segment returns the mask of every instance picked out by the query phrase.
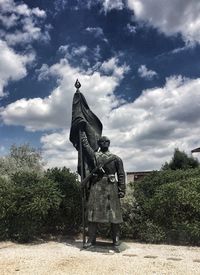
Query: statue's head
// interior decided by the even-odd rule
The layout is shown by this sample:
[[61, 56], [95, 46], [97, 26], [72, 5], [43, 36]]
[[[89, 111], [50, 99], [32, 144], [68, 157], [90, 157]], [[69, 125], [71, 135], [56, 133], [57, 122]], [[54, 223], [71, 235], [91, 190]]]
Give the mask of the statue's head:
[[110, 140], [107, 138], [109, 137], [103, 136], [99, 138], [98, 142], [99, 148], [100, 146], [101, 151], [107, 151], [110, 145]]

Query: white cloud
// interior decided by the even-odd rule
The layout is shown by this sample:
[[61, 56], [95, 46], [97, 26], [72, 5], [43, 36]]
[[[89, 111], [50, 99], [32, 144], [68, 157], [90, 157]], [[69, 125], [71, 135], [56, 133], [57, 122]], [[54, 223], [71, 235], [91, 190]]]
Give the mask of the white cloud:
[[44, 18], [46, 17], [46, 14], [44, 10], [41, 10], [37, 7], [32, 9], [32, 14], [36, 15], [37, 17]]
[[100, 47], [101, 46], [97, 45], [94, 50], [94, 54], [93, 55], [96, 60], [100, 59], [101, 57], [100, 51], [101, 51]]
[[[111, 146], [110, 150], [121, 157], [124, 162], [126, 171], [146, 170], [159, 169], [165, 161], [169, 161], [176, 147], [189, 153], [194, 148], [199, 147], [200, 123], [200, 96], [199, 92], [200, 86], [200, 79], [187, 79], [180, 77], [171, 77], [167, 79], [164, 87], [145, 90], [135, 101], [130, 103], [126, 102], [122, 105], [115, 108], [111, 108], [105, 112], [98, 111], [97, 108], [93, 108], [99, 116], [104, 126], [103, 134], [111, 138]], [[56, 133], [46, 135], [41, 140], [44, 147], [44, 155], [46, 159], [50, 159], [50, 166], [56, 166], [60, 163], [75, 170], [76, 166], [77, 153], [68, 140], [69, 126], [66, 131], [62, 130]], [[94, 97], [90, 103], [90, 107], [95, 100]], [[81, 85], [86, 85], [83, 81]], [[91, 95], [87, 95], [89, 100]]]
[[42, 18], [46, 17], [46, 14], [44, 10], [40, 10], [38, 7], [32, 9], [27, 6], [27, 5], [22, 2], [20, 3], [16, 3], [15, 1], [11, 0], [0, 0], [0, 3], [1, 13], [7, 15], [13, 15], [11, 14], [27, 16], [35, 15]]
[[110, 0], [101, 0], [103, 7], [104, 12], [106, 13], [113, 9], [122, 10], [124, 6], [123, 1], [124, 0], [114, 0], [116, 1]]
[[94, 69], [89, 69], [92, 67], [91, 62], [91, 60], [97, 61], [100, 56], [99, 56], [97, 51], [97, 47], [92, 50], [90, 47], [90, 49], [86, 46], [84, 45], [80, 46], [62, 45], [61, 45], [58, 50], [58, 52], [62, 54], [67, 60], [77, 64], [78, 62], [79, 66], [79, 67], [88, 68], [88, 70], [94, 71], [92, 70]]
[[136, 27], [132, 25], [129, 23], [127, 25], [127, 29], [131, 34], [135, 34], [136, 32]]
[[1, 59], [0, 66], [0, 96], [1, 98], [4, 94], [4, 88], [8, 83], [10, 80], [15, 81], [20, 79], [26, 76], [27, 72], [26, 68], [27, 64], [28, 64], [34, 60], [34, 55], [32, 54], [22, 55], [15, 53], [13, 49], [8, 46], [6, 42], [0, 40], [0, 61]]
[[156, 75], [157, 77], [157, 73], [156, 72], [152, 70], [148, 70], [146, 66], [147, 65], [141, 65], [138, 70], [138, 73], [141, 78], [144, 78], [148, 80], [152, 80]]
[[[124, 4], [125, 0], [77, 0], [77, 6], [76, 6], [73, 8], [77, 10], [83, 8], [86, 8], [91, 9], [92, 7], [100, 4], [103, 7], [100, 10], [100, 12], [104, 12], [105, 14], [114, 9], [118, 10], [122, 10], [123, 9], [125, 5]], [[61, 1], [63, 0], [58, 0]]]
[[156, 88], [144, 91], [141, 96], [136, 99], [133, 103], [127, 103], [111, 112], [108, 119], [107, 132], [110, 137], [115, 149], [118, 151], [125, 161], [127, 170], [141, 170], [156, 169], [160, 168], [163, 163], [171, 157], [175, 146], [189, 153], [192, 148], [198, 147], [199, 143], [200, 125], [200, 96], [199, 92], [200, 86], [200, 79], [191, 80], [178, 77], [172, 77], [166, 80], [166, 85], [162, 88]]
[[[111, 151], [123, 158], [126, 171], [159, 169], [163, 163], [171, 158], [175, 147], [177, 147], [189, 153], [191, 149], [199, 146], [200, 122], [199, 123], [200, 111], [200, 97], [199, 93], [200, 83], [200, 79], [191, 80], [180, 77], [172, 77], [166, 80], [166, 85], [162, 88], [157, 88], [144, 91], [140, 97], [131, 103], [126, 103], [100, 116], [104, 126], [104, 134], [110, 137], [111, 141]], [[51, 166], [64, 165], [76, 170], [76, 164], [77, 154], [75, 150], [68, 141], [69, 127], [66, 131], [62, 131], [47, 135], [41, 139], [44, 146], [44, 156], [49, 159]]]
[[[69, 127], [71, 116], [71, 106], [72, 98], [74, 91], [74, 84], [77, 78], [84, 84], [82, 89], [88, 99], [89, 104], [96, 110], [97, 114], [101, 116], [110, 112], [110, 110], [118, 104], [118, 102], [112, 94], [114, 90], [128, 68], [124, 65], [121, 67], [114, 63], [112, 64], [113, 68], [109, 75], [104, 75], [97, 72], [92, 72], [88, 73], [75, 68], [71, 67], [66, 59], [62, 59], [60, 62], [50, 67], [44, 64], [40, 70], [40, 78], [44, 79], [49, 76], [57, 76], [58, 78], [59, 85], [51, 94], [51, 95], [43, 99], [39, 98], [31, 99], [22, 99], [10, 104], [4, 109], [3, 109], [1, 114], [5, 124], [10, 125], [23, 125], [28, 130], [33, 131], [37, 130], [54, 129]], [[116, 58], [115, 60], [116, 64], [118, 61]]]
[[65, 54], [65, 58], [66, 57], [69, 59], [74, 58], [76, 56], [81, 56], [86, 53], [88, 49], [87, 46], [84, 45], [76, 47], [75, 46], [71, 47], [68, 45], [61, 45], [58, 50], [60, 52]]
[[100, 37], [104, 36], [104, 33], [102, 28], [98, 27], [87, 27], [86, 30], [87, 31], [94, 34], [96, 37]]
[[70, 144], [68, 139], [69, 135], [69, 130], [64, 130], [62, 131], [46, 135], [42, 135], [41, 142], [43, 146], [43, 156], [47, 163], [48, 167], [61, 167], [65, 166], [70, 168], [74, 170], [75, 172], [77, 164], [77, 159], [78, 155], [77, 152], [71, 144]]
[[58, 50], [60, 53], [68, 54], [69, 50], [69, 45], [61, 45]]
[[134, 11], [135, 18], [140, 21], [144, 21], [156, 28], [167, 35], [175, 35], [179, 32], [187, 43], [191, 43], [200, 42], [200, 19], [199, 15], [200, 11], [200, 0], [190, 0], [192, 1], [184, 0], [172, 0], [174, 1], [162, 0], [163, 1], [157, 0], [152, 1], [146, 0], [128, 0], [127, 4], [130, 9]]
[[[48, 41], [50, 38], [48, 32], [48, 26], [44, 26], [43, 31], [40, 25], [41, 20], [45, 19], [46, 15], [45, 11], [38, 8], [38, 7], [31, 9], [25, 4], [21, 3], [17, 3], [12, 0], [0, 0], [0, 9], [1, 11], [0, 20], [3, 26], [6, 28], [6, 32], [2, 31], [0, 34], [2, 39], [4, 39], [9, 45], [13, 45], [32, 42], [33, 40], [37, 40]], [[13, 27], [18, 28], [13, 32]]]
[[86, 31], [93, 34], [94, 36], [95, 37], [104, 40], [102, 41], [108, 42], [108, 41], [105, 37], [103, 30], [101, 27], [88, 27], [87, 26]]
[[[144, 91], [134, 102], [129, 103], [118, 99], [114, 94], [115, 89], [123, 78], [129, 67], [125, 64], [120, 66], [117, 56], [107, 60], [102, 63], [98, 62], [94, 70], [87, 71], [80, 68], [72, 67], [67, 60], [74, 56], [79, 57], [85, 54], [88, 50], [86, 46], [76, 47], [65, 45], [59, 50], [66, 55], [60, 62], [50, 67], [44, 63], [39, 72], [39, 80], [44, 80], [50, 77], [58, 77], [58, 85], [47, 98], [21, 99], [0, 109], [2, 121], [7, 125], [20, 125], [31, 131], [41, 130], [44, 134], [41, 139], [44, 155], [50, 166], [66, 166], [75, 169], [77, 161], [77, 153], [68, 140], [71, 115], [71, 109], [72, 97], [75, 90], [74, 84], [77, 77], [82, 85], [81, 90], [85, 95], [89, 105], [102, 121], [104, 126], [104, 134], [109, 136], [111, 140], [111, 150], [124, 160], [126, 170], [144, 170], [160, 168], [161, 164], [170, 158], [175, 147], [188, 152], [195, 147], [199, 147], [200, 123], [200, 79], [184, 79], [180, 77], [172, 77], [166, 80], [166, 84], [162, 87]], [[12, 28], [20, 20], [22, 27], [17, 34], [8, 36], [1, 31], [2, 36], [7, 41], [0, 41], [0, 55], [1, 59], [0, 70], [0, 92], [3, 96], [3, 89], [10, 80], [17, 80], [27, 75], [26, 67], [33, 59], [34, 55], [16, 53], [10, 46], [17, 43], [30, 41], [41, 38], [42, 30], [33, 18], [34, 15], [40, 19], [45, 17], [45, 12], [38, 9], [30, 9], [24, 4], [17, 4], [10, 0], [0, 0], [0, 6], [3, 11], [0, 18], [5, 28]], [[175, 0], [165, 9], [167, 1], [155, 1], [156, 7], [149, 1], [129, 0], [129, 7], [135, 10], [135, 15], [138, 20], [145, 20], [169, 36], [181, 32], [185, 40], [190, 42], [199, 41], [199, 34], [195, 24], [192, 29], [192, 23], [198, 21], [191, 3], [198, 9], [199, 4], [195, 1], [182, 1], [182, 10], [173, 8], [176, 3], [179, 8], [180, 1]], [[142, 77], [151, 78], [155, 76], [155, 72], [142, 65], [138, 71]], [[88, 27], [87, 31], [102, 39], [106, 39], [101, 28], [92, 28]], [[187, 27], [182, 16], [174, 16], [185, 12]], [[97, 45], [96, 51], [97, 59], [100, 55], [100, 49]], [[46, 130], [55, 131], [50, 134], [45, 134]], [[11, 12], [8, 17], [4, 11]], [[111, 1], [107, 1], [108, 7]], [[162, 2], [164, 7], [160, 7]]]
[[47, 64], [43, 64], [41, 68], [36, 70], [36, 73], [38, 73], [38, 79], [39, 81], [46, 80], [49, 78], [49, 66]]
[[101, 65], [100, 70], [105, 73], [108, 74], [106, 73], [111, 73], [116, 77], [120, 79], [123, 78], [124, 73], [128, 72], [130, 68], [125, 64], [122, 66], [121, 67], [116, 64], [118, 64], [118, 60], [117, 57], [114, 57], [106, 61], [104, 61]]
[[[72, 98], [75, 91], [74, 84], [77, 78], [82, 84], [81, 90], [84, 94], [92, 110], [95, 110], [96, 115], [105, 119], [112, 109], [119, 105], [119, 100], [114, 96], [113, 92], [127, 70], [126, 65], [121, 66], [117, 65], [119, 62], [117, 58], [113, 58], [111, 64], [112, 62], [112, 68], [108, 76], [96, 71], [89, 74], [77, 68], [74, 68], [70, 66], [66, 59], [62, 59], [59, 63], [49, 67], [43, 64], [42, 77], [51, 76], [58, 76], [58, 87], [52, 92], [50, 96], [43, 99], [39, 98], [29, 99], [22, 99], [10, 104], [5, 108], [1, 110], [1, 117], [4, 123], [8, 125], [23, 125], [28, 131], [43, 130], [52, 130], [57, 131], [52, 134], [47, 134], [42, 137], [41, 141], [43, 145], [44, 153], [44, 157], [49, 160], [49, 165], [57, 164], [58, 165], [66, 165], [72, 167], [76, 162], [77, 153], [75, 151], [71, 157], [72, 147], [68, 140], [68, 134], [71, 121], [71, 110]], [[106, 64], [105, 62], [103, 66], [105, 68]], [[65, 150], [62, 149], [66, 146]], [[109, 65], [109, 60], [107, 62]]]
[[[58, 76], [58, 87], [52, 92], [50, 96], [43, 99], [39, 98], [31, 99], [22, 99], [10, 104], [5, 108], [1, 110], [1, 117], [5, 124], [12, 125], [21, 125], [30, 131], [52, 129], [54, 132], [50, 134], [43, 134], [41, 141], [43, 148], [44, 157], [48, 162], [48, 166], [66, 166], [76, 171], [77, 153], [68, 140], [71, 117], [71, 111], [72, 97], [75, 90], [74, 85], [76, 78], [79, 78], [82, 85], [81, 90], [84, 94], [90, 107], [101, 120], [104, 126], [104, 134], [110, 137], [111, 141], [111, 151], [122, 157], [127, 171], [156, 169], [159, 169], [163, 163], [171, 158], [174, 148], [177, 147], [188, 152], [192, 149], [199, 146], [200, 124], [200, 96], [199, 92], [200, 86], [200, 79], [186, 79], [181, 77], [171, 77], [167, 79], [164, 87], [146, 90], [133, 102], [129, 103], [124, 101], [120, 102], [115, 96], [113, 92], [127, 70], [126, 65], [120, 67], [118, 64], [119, 60], [115, 57], [102, 63], [100, 67], [101, 72], [91, 72], [90, 74], [77, 68], [70, 66], [66, 59], [62, 59], [59, 63], [50, 67], [44, 66], [47, 75]], [[115, 73], [120, 69], [122, 73]]]
[[54, 6], [57, 13], [65, 9], [66, 9], [67, 3], [68, 5], [68, 0], [55, 0], [54, 2]]
[[0, 21], [2, 22], [3, 26], [9, 29], [10, 28], [16, 25], [17, 23], [18, 18], [19, 20], [19, 16], [15, 14], [11, 14], [9, 17], [4, 15], [0, 14]]
[[78, 55], [78, 56], [82, 55], [87, 51], [87, 47], [85, 46], [79, 46], [81, 47], [73, 48], [73, 54], [74, 56]]
[[[31, 63], [35, 58], [35, 53], [32, 47], [31, 42], [34, 40], [45, 41], [45, 42], [50, 40], [49, 33], [50, 25], [43, 25], [41, 28], [41, 23], [43, 23], [46, 16], [45, 11], [38, 8], [30, 8], [25, 4], [21, 1], [18, 3], [12, 0], [0, 0], [0, 12], [1, 10], [0, 19], [1, 27], [0, 36], [0, 56], [1, 60], [0, 69], [0, 97], [4, 96], [6, 93], [4, 90], [6, 85], [11, 81], [15, 81], [21, 79], [27, 75], [27, 65]], [[18, 45], [24, 45], [16, 50], [18, 48], [14, 47]]]

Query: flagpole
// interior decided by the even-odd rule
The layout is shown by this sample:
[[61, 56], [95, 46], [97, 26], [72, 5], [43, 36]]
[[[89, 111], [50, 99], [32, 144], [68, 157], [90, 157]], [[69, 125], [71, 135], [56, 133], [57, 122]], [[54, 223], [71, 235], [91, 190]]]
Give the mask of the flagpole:
[[[83, 233], [83, 246], [86, 242], [86, 238], [85, 225], [85, 206], [86, 196], [85, 187], [83, 186], [81, 186], [82, 190], [82, 217]], [[84, 163], [83, 154], [81, 138], [81, 131], [79, 128], [79, 146], [80, 158], [80, 162], [81, 178], [81, 183], [85, 177], [84, 168]]]
[[[81, 130], [79, 127], [79, 145], [80, 169], [81, 183], [85, 177], [85, 168], [83, 154], [83, 150], [81, 138]], [[85, 221], [85, 210], [86, 194], [85, 187], [83, 186], [81, 186], [82, 192], [82, 216], [83, 234], [83, 246], [86, 242]], [[79, 93], [79, 89], [81, 86], [81, 85], [77, 78], [75, 85], [76, 89], [77, 88], [76, 92]]]

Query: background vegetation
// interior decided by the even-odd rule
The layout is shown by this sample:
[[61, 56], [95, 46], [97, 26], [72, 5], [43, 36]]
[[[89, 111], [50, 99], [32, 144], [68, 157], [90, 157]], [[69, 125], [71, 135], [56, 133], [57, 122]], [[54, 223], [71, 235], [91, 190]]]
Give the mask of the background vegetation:
[[[81, 196], [80, 183], [78, 182], [77, 175], [66, 168], [54, 168], [45, 170], [40, 151], [34, 149], [27, 145], [18, 146], [13, 145], [8, 155], [0, 158], [0, 240], [4, 240], [8, 239], [26, 242], [48, 234], [61, 234], [66, 235], [80, 232], [81, 228]], [[121, 229], [123, 237], [137, 239], [141, 241], [156, 243], [164, 242], [169, 243], [187, 244], [200, 245], [200, 173], [199, 162], [195, 159], [187, 155], [176, 148], [170, 162], [163, 165], [160, 171], [155, 171], [140, 181], [128, 184], [126, 197], [122, 201], [122, 206], [124, 222]]]
[[143, 241], [157, 243], [162, 242], [184, 244], [191, 244], [200, 245], [200, 172], [198, 160], [188, 156], [184, 153], [175, 148], [174, 154], [171, 161], [163, 166], [162, 167], [161, 171], [155, 171], [151, 174], [143, 179], [143, 180], [132, 183], [127, 193], [123, 206], [124, 218], [125, 222], [123, 226], [123, 235], [127, 237], [136, 238]]
[[59, 233], [65, 234], [74, 233], [80, 230], [81, 222], [81, 208], [80, 185], [77, 178], [77, 175], [66, 168], [56, 168], [44, 170], [42, 159], [41, 152], [32, 148], [28, 145], [17, 146], [13, 145], [8, 156], [0, 158], [0, 240], [11, 239], [25, 242], [48, 233], [58, 234]]

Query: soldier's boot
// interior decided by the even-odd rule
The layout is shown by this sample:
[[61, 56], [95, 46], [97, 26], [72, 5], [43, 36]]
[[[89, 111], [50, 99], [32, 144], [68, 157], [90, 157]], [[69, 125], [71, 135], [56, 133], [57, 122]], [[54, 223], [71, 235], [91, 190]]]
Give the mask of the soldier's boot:
[[97, 224], [93, 222], [90, 222], [88, 225], [88, 233], [89, 237], [87, 241], [83, 246], [83, 248], [87, 249], [88, 248], [96, 244], [96, 238]]
[[120, 228], [119, 224], [117, 224], [111, 223], [112, 236], [113, 240], [113, 245], [115, 246], [119, 246], [120, 244], [120, 239], [119, 241], [120, 233]]

